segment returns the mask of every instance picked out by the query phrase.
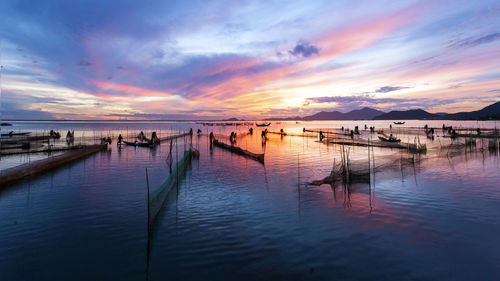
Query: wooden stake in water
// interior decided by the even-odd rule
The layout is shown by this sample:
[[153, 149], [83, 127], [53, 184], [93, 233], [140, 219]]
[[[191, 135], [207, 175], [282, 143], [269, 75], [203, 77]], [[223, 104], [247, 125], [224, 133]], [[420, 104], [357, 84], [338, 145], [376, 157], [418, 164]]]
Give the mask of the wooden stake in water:
[[298, 163], [298, 167], [297, 165], [298, 169], [298, 183], [299, 193], [300, 191], [300, 161], [299, 154], [300, 156], [299, 152], [297, 155]]
[[149, 169], [145, 168], [146, 174], [147, 192], [147, 217], [148, 221], [147, 228], [148, 237], [147, 242], [148, 249], [149, 249], [150, 237], [150, 194], [149, 181], [148, 170]]
[[149, 280], [149, 270], [150, 262], [149, 264], [150, 256], [150, 239], [151, 235], [150, 230], [151, 232], [150, 221], [150, 205], [149, 201], [150, 197], [149, 184], [148, 170], [149, 169], [145, 168], [146, 173], [147, 193], [147, 221], [148, 219], [147, 228], [147, 232], [148, 238], [147, 236], [146, 263], [147, 270], [146, 275], [146, 279]]
[[300, 201], [301, 203], [300, 184], [300, 166], [299, 153], [297, 154], [298, 172], [298, 185], [297, 189], [298, 193], [298, 214], [300, 220], [300, 212], [301, 206]]

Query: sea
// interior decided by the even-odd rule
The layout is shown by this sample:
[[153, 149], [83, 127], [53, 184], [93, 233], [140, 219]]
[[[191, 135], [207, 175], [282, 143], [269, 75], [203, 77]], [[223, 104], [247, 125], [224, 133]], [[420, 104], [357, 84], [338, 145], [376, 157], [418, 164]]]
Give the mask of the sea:
[[[195, 122], [137, 121], [14, 121], [12, 127], [2, 127], [1, 133], [30, 131], [34, 135], [47, 134], [51, 129], [60, 132], [63, 138], [52, 142], [53, 146], [64, 147], [66, 131], [75, 131], [75, 144], [99, 144], [101, 137], [112, 137], [113, 143], [105, 150], [46, 173], [11, 184], [0, 190], [0, 280], [500, 280], [500, 153], [489, 148], [489, 139], [482, 138], [471, 144], [467, 138], [451, 138], [439, 128], [434, 139], [427, 138], [423, 132], [423, 126], [441, 128], [443, 124], [458, 129], [497, 128], [496, 121], [472, 121], [406, 120], [404, 125], [397, 125], [390, 121], [293, 121], [273, 122], [267, 127], [257, 127], [249, 124], [238, 126], [209, 126]], [[200, 152], [200, 159], [193, 159], [182, 179], [169, 194], [148, 232], [147, 190], [158, 189], [171, 173], [167, 158], [171, 155], [174, 165], [190, 147]], [[357, 146], [319, 141], [317, 131], [322, 130], [331, 140], [349, 138], [342, 135], [341, 127], [353, 129], [358, 125], [360, 133], [352, 138], [377, 141], [377, 134], [364, 129], [366, 124], [409, 143], [427, 146], [425, 153], [413, 153], [405, 149]], [[115, 140], [119, 134], [132, 142], [141, 130], [149, 137], [153, 131], [163, 138], [191, 130], [195, 133], [152, 148], [129, 146], [118, 147]], [[346, 161], [353, 170], [368, 170], [368, 179], [314, 185], [310, 183], [326, 178], [335, 166]], [[265, 153], [264, 163], [210, 145], [208, 135], [211, 131], [217, 139], [228, 143], [231, 131], [237, 134], [235, 146], [256, 153]], [[1, 156], [0, 170], [64, 153], [58, 152]], [[286, 131], [286, 136], [269, 133], [267, 141], [262, 142], [261, 131], [266, 128], [270, 132]]]

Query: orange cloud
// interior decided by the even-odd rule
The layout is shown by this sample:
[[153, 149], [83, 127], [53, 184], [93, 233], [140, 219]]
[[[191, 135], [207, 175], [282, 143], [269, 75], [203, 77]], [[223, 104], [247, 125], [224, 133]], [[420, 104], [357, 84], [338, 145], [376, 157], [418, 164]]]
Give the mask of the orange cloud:
[[173, 96], [170, 94], [162, 91], [152, 90], [150, 89], [133, 86], [132, 85], [120, 84], [104, 81], [93, 81], [94, 85], [103, 90], [109, 90], [121, 92], [129, 94], [144, 96]]

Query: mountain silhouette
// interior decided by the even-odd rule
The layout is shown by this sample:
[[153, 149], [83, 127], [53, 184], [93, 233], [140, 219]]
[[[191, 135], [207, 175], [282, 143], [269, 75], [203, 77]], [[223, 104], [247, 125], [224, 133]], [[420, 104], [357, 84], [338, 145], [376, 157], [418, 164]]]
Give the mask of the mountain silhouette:
[[415, 110], [399, 111], [391, 111], [388, 113], [383, 114], [375, 117], [374, 120], [409, 120], [430, 119], [435, 119], [440, 118], [440, 116], [435, 114], [433, 114], [421, 109], [413, 109]]
[[383, 114], [385, 112], [370, 108], [366, 107], [358, 110], [354, 110], [344, 113], [338, 111], [334, 111], [330, 112], [322, 111], [313, 115], [304, 117], [303, 116], [302, 120], [370, 120], [379, 115]]
[[447, 119], [480, 119], [485, 120], [490, 119], [499, 120], [500, 118], [500, 102], [496, 102], [496, 103], [490, 105], [482, 109], [477, 111], [467, 112], [463, 112], [452, 114], [450, 114], [446, 115]]
[[321, 120], [423, 120], [427, 119], [444, 120], [450, 119], [471, 120], [500, 120], [500, 102], [496, 102], [480, 110], [469, 112], [461, 112], [452, 114], [444, 113], [430, 113], [422, 109], [414, 109], [402, 111], [391, 111], [387, 113], [382, 111], [366, 107], [358, 110], [354, 110], [344, 113], [337, 111], [327, 112], [329, 111], [322, 111], [312, 115], [301, 118], [300, 116], [284, 118], [270, 118], [265, 120], [302, 120], [306, 121]]

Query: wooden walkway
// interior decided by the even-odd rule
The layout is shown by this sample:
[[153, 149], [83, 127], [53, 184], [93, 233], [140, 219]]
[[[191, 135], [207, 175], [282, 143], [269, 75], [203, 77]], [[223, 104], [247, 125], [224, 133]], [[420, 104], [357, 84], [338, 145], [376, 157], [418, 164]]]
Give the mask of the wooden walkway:
[[0, 187], [4, 187], [11, 183], [29, 176], [33, 176], [61, 166], [63, 165], [87, 156], [99, 151], [103, 150], [108, 146], [104, 145], [92, 145], [76, 150], [72, 150], [60, 155], [50, 157], [21, 165], [0, 171]]
[[54, 147], [42, 149], [34, 149], [19, 151], [1, 151], [0, 155], [3, 156], [15, 155], [33, 153], [48, 153], [64, 151], [81, 149], [85, 147], [86, 146], [80, 145], [75, 145], [77, 146], [63, 147]]
[[5, 139], [2, 138], [1, 143], [2, 144], [13, 144], [25, 142], [37, 141], [44, 140], [55, 139], [55, 137], [47, 135], [42, 135], [40, 136], [34, 136], [20, 137], [16, 137]]

